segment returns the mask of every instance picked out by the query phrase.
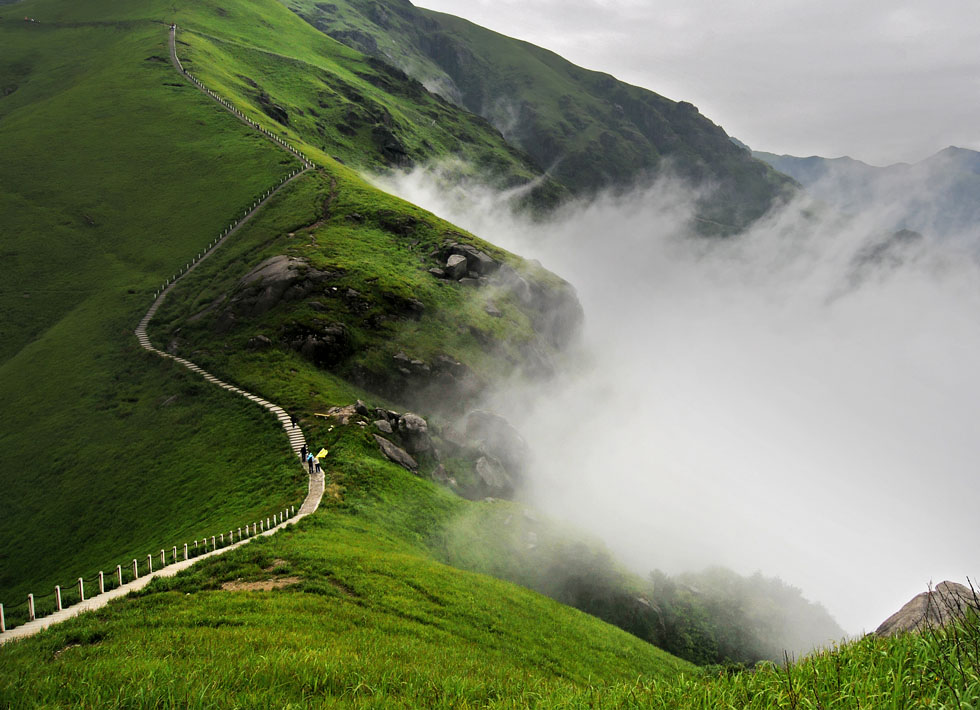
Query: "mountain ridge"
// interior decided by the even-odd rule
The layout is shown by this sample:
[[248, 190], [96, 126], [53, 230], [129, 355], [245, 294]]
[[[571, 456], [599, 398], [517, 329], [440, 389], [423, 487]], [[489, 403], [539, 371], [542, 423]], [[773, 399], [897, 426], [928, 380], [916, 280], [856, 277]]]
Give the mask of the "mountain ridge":
[[544, 170], [578, 196], [589, 196], [604, 189], [627, 190], [661, 176], [672, 176], [702, 186], [709, 183], [714, 190], [699, 200], [700, 217], [719, 225], [720, 233], [733, 233], [756, 219], [794, 191], [794, 183], [733, 147], [725, 133], [688, 102], [669, 100], [651, 91], [620, 82], [610, 75], [578, 67], [547, 49], [488, 30], [459, 17], [417, 8], [404, 0], [339, 0], [329, 3], [306, 0], [280, 0], [317, 29], [365, 53], [385, 59], [467, 109], [485, 117], [510, 140], [532, 156]]

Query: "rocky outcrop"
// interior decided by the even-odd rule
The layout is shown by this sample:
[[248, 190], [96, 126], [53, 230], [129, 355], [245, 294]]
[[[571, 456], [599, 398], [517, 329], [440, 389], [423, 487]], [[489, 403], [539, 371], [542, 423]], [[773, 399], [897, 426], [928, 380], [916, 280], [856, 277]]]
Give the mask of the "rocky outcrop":
[[918, 631], [943, 626], [955, 619], [963, 617], [969, 608], [980, 613], [980, 593], [964, 585], [944, 580], [932, 590], [917, 595], [907, 603], [897, 612], [884, 621], [874, 632], [877, 636], [891, 636], [910, 631]]
[[517, 431], [504, 417], [482, 410], [475, 410], [466, 417], [465, 437], [475, 443], [477, 447], [505, 467], [508, 472], [519, 477], [525, 473], [530, 454], [530, 450], [526, 442]]
[[379, 446], [383, 455], [391, 461], [414, 473], [418, 471], [418, 462], [404, 450], [385, 438], [376, 434], [373, 435]]
[[304, 326], [295, 325], [284, 334], [284, 341], [292, 348], [319, 367], [328, 368], [335, 366], [351, 354], [353, 346], [347, 327], [343, 323], [325, 322], [312, 322]]
[[398, 433], [405, 448], [409, 453], [418, 454], [429, 450], [431, 443], [426, 420], [414, 413], [405, 413], [398, 418]]
[[496, 498], [508, 498], [513, 495], [515, 486], [512, 478], [499, 460], [490, 456], [480, 456], [475, 463], [475, 470], [486, 491], [486, 496]]
[[284, 301], [298, 301], [319, 290], [325, 282], [333, 278], [334, 274], [313, 269], [306, 260], [284, 255], [278, 255], [265, 260], [241, 279], [228, 307], [236, 316], [253, 317], [263, 314], [274, 308]]
[[483, 251], [474, 246], [447, 239], [443, 244], [442, 248], [435, 251], [429, 256], [438, 259], [441, 265], [438, 272], [432, 272], [438, 277], [458, 281], [469, 278], [478, 281], [500, 269], [500, 263]]
[[455, 254], [448, 257], [443, 272], [443, 276], [448, 279], [454, 280], [458, 280], [466, 275], [467, 271], [467, 263], [465, 257]]

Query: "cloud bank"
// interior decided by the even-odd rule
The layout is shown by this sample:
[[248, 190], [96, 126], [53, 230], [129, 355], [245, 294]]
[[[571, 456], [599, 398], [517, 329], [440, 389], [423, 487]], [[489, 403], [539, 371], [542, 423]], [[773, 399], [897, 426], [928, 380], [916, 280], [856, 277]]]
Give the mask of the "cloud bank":
[[505, 196], [472, 186], [449, 189], [430, 171], [385, 178], [382, 186], [512, 251], [538, 260], [576, 285], [586, 314], [586, 361], [564, 376], [538, 388], [501, 391], [491, 405], [518, 425], [534, 449], [534, 475], [528, 494], [538, 507], [596, 533], [634, 570], [678, 572], [721, 563], [741, 572], [778, 576], [825, 605], [849, 633], [870, 630], [929, 583], [978, 573], [977, 462], [980, 456], [980, 273], [975, 256], [950, 243], [891, 240], [880, 230], [888, 215], [864, 214], [846, 219], [821, 213], [803, 200], [780, 210], [737, 239], [709, 240], [690, 236], [692, 192], [667, 180], [625, 196], [608, 196], [575, 205], [548, 223], [531, 223], [508, 212]]

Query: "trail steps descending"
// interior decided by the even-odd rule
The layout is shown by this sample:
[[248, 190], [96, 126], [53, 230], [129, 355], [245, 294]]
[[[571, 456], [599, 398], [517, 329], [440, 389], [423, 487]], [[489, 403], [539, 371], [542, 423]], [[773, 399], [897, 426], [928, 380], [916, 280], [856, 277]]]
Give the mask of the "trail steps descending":
[[[284, 187], [311, 169], [313, 165], [307, 158], [279, 137], [250, 120], [228, 102], [206, 87], [197, 79], [185, 71], [176, 53], [176, 26], [172, 25], [169, 31], [170, 59], [177, 71], [190, 80], [204, 93], [252, 129], [258, 131], [279, 147], [292, 153], [303, 162], [303, 167], [287, 176], [277, 186], [273, 187], [203, 252], [163, 286], [135, 331], [138, 342], [145, 350], [178, 363], [223, 389], [242, 396], [269, 411], [278, 419], [286, 434], [292, 451], [298, 456], [306, 441], [301, 429], [281, 407], [218, 378], [192, 362], [155, 348], [145, 330], [173, 287], [210, 255], [214, 250], [246, 224], [263, 205]], [[324, 491], [324, 474], [318, 473], [309, 478], [308, 494], [295, 515], [250, 537], [180, 562], [176, 562], [142, 576], [116, 588], [54, 613], [23, 624], [0, 635], [0, 644], [28, 636], [87, 611], [101, 608], [113, 600], [143, 588], [154, 578], [172, 576], [201, 560], [225, 553], [247, 543], [256, 536], [267, 536], [313, 512], [319, 507]]]

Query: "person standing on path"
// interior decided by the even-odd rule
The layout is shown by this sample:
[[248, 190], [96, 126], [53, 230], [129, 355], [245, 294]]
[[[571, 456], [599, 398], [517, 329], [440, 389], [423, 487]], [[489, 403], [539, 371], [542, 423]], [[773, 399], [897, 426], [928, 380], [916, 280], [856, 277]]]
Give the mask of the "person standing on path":
[[320, 465], [320, 462], [318, 457], [314, 457], [313, 461], [316, 473], [322, 473], [322, 469]]
[[313, 476], [314, 472], [315, 459], [312, 453], [308, 453], [306, 459], [309, 471], [309, 475]]
[[307, 453], [308, 453], [306, 444], [305, 443], [301, 445], [300, 454], [301, 461], [305, 461], [306, 459]]

